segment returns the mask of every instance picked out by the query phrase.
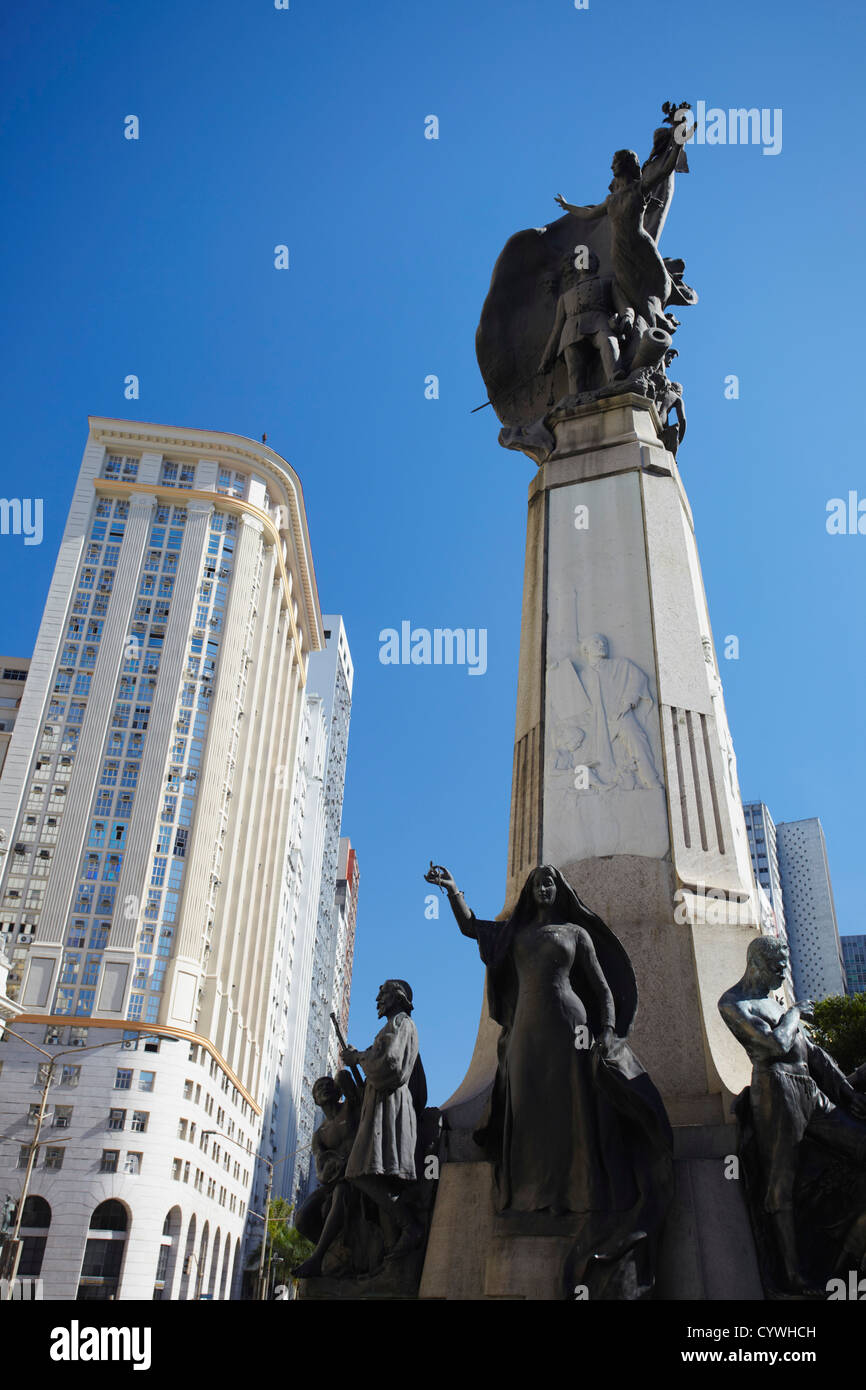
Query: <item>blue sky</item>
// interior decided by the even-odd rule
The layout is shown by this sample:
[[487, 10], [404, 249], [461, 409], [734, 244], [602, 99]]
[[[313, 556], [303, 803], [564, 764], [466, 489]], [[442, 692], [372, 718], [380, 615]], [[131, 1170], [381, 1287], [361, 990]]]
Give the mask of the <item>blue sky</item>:
[[[80, 2], [6, 12], [0, 92], [6, 189], [3, 240], [5, 494], [45, 498], [44, 544], [0, 536], [4, 604], [0, 649], [14, 655], [31, 651], [91, 413], [267, 436], [303, 479], [323, 611], [343, 613], [357, 671], [344, 826], [358, 849], [362, 877], [351, 1035], [362, 1046], [373, 1033], [375, 988], [389, 974], [412, 981], [432, 1099], [443, 1100], [461, 1079], [474, 1042], [484, 971], [448, 916], [425, 920], [423, 871], [431, 857], [450, 866], [479, 915], [495, 916], [503, 902], [529, 460], [499, 449], [492, 410], [469, 414], [486, 396], [474, 358], [474, 332], [495, 258], [512, 231], [554, 220], [556, 191], [581, 204], [604, 196], [612, 151], [628, 146], [645, 156], [664, 99], [783, 110], [782, 152], [766, 157], [758, 146], [694, 147], [664, 232], [664, 254], [684, 256], [701, 304], [682, 314], [676, 375], [684, 383], [690, 428], [679, 461], [693, 507], [716, 642], [736, 634], [741, 656], [721, 666], [744, 796], [765, 799], [777, 821], [820, 815], [825, 829], [841, 930], [863, 931], [859, 796], [864, 774], [862, 605], [866, 536], [828, 536], [826, 501], [865, 487], [860, 404], [863, 184], [858, 158], [864, 14], [851, 0], [827, 8], [798, 0], [673, 8], [656, 0], [594, 0], [581, 12], [568, 0], [442, 0], [434, 6], [294, 0], [285, 12], [268, 0]], [[377, 634], [404, 618], [416, 625], [487, 628], [488, 672], [474, 679], [461, 668], [381, 666]], [[290, 270], [274, 270], [274, 245], [290, 246]], [[140, 140], [122, 138], [127, 114], [140, 116]], [[140, 400], [123, 399], [127, 374], [140, 376]], [[724, 378], [739, 376], [740, 399], [725, 400]], [[426, 115], [439, 116], [439, 140], [424, 139]], [[424, 399], [429, 373], [440, 377], [439, 400]]]

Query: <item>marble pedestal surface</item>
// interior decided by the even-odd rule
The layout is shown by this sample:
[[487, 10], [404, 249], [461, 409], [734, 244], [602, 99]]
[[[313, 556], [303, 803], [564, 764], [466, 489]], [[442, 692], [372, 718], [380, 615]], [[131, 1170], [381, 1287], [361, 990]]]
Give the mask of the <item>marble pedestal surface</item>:
[[[717, 999], [743, 971], [747, 945], [760, 928], [740, 795], [690, 509], [675, 459], [663, 447], [655, 408], [643, 398], [622, 395], [587, 406], [555, 425], [556, 449], [530, 485], [506, 894], [502, 917], [509, 915], [529, 872], [540, 863], [555, 863], [582, 898], [619, 935], [635, 967], [640, 1003], [630, 1042], [661, 1093], [674, 1128], [688, 1136], [689, 1164], [718, 1164], [737, 1149], [730, 1102], [749, 1081], [749, 1061], [718, 1015]], [[484, 1006], [471, 1067], [442, 1110], [451, 1133], [451, 1160], [473, 1168], [480, 1156], [471, 1139], [495, 1076], [497, 1029]], [[471, 1180], [445, 1168], [431, 1235], [429, 1263], [436, 1248], [437, 1218]], [[697, 1237], [681, 1219], [682, 1267], [696, 1267]], [[719, 1210], [745, 1210], [736, 1181]], [[691, 1297], [729, 1297], [695, 1289]]]

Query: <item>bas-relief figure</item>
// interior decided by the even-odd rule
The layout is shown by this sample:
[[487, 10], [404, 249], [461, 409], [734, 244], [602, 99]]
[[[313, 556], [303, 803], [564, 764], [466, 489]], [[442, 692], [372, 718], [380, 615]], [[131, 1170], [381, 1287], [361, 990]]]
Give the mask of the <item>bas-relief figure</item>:
[[653, 1286], [656, 1242], [672, 1192], [671, 1132], [661, 1098], [626, 1041], [638, 1003], [634, 974], [624, 948], [607, 926], [583, 904], [556, 868], [545, 865], [529, 875], [512, 916], [505, 923], [476, 919], [446, 868], [432, 865], [425, 878], [445, 890], [461, 933], [477, 941], [486, 970], [490, 1015], [500, 1026], [497, 1073], [486, 1114], [474, 1138], [494, 1164], [498, 1210], [504, 1220], [529, 1212], [570, 1219], [575, 1241], [566, 1279], [587, 1284], [592, 1298], [633, 1298], [646, 1296]]
[[866, 1097], [857, 1087], [858, 1078], [847, 1079], [830, 1056], [813, 1043], [803, 1025], [811, 1014], [811, 1001], [798, 1001], [789, 1008], [777, 998], [788, 963], [788, 947], [775, 938], [757, 937], [749, 943], [745, 975], [718, 1001], [722, 1018], [752, 1059], [752, 1080], [735, 1105], [741, 1132], [741, 1153], [765, 1285], [771, 1295], [826, 1296], [828, 1281], [853, 1270], [861, 1272], [866, 1256]]
[[611, 657], [608, 637], [596, 632], [579, 643], [577, 657], [553, 664], [547, 672], [548, 717], [550, 728], [554, 771], [587, 768], [587, 789], [596, 790], [647, 788], [662, 788], [646, 728], [646, 719], [654, 704], [647, 675], [637, 664], [624, 657]]
[[[687, 104], [664, 103], [665, 123], [655, 131], [650, 155], [642, 166], [635, 152], [621, 149], [614, 155], [608, 195], [602, 202], [583, 206], [555, 198], [566, 215], [549, 226], [520, 232], [510, 239], [497, 262], [476, 338], [477, 355], [491, 402], [504, 426], [499, 441], [544, 463], [554, 445], [550, 425], [583, 403], [630, 391], [653, 400], [661, 416], [666, 447], [675, 453], [686, 429], [680, 384], [669, 381], [666, 371], [673, 357], [672, 337], [680, 323], [670, 309], [695, 304], [698, 295], [684, 282], [684, 261], [662, 256], [657, 245], [672, 199], [676, 172], [688, 172], [684, 146], [690, 135]], [[672, 411], [677, 424], [666, 423]]]
[[[543, 797], [542, 848], [544, 858], [567, 865], [584, 858], [627, 853], [658, 857], [666, 854], [669, 846], [666, 794], [660, 775], [660, 737], [650, 679], [643, 668], [626, 656], [612, 655], [608, 638], [600, 632], [579, 641], [574, 653], [547, 665], [545, 687], [545, 751]], [[555, 649], [562, 651], [561, 637], [556, 639]]]
[[[377, 1273], [384, 1261], [398, 1263], [419, 1251], [426, 1237], [426, 1217], [432, 1195], [425, 1193], [424, 1152], [436, 1146], [438, 1112], [426, 1110], [426, 1081], [420, 1057], [417, 1030], [411, 1017], [414, 994], [406, 981], [394, 979], [383, 983], [376, 998], [378, 1015], [387, 1021], [370, 1046], [362, 1051], [344, 1045], [341, 1055], [349, 1070], [341, 1071], [335, 1081], [325, 1077], [315, 1083], [314, 1096], [325, 1117], [314, 1136], [313, 1153], [320, 1185], [304, 1204], [295, 1222], [299, 1231], [317, 1244], [312, 1256], [295, 1270], [296, 1278], [315, 1279], [321, 1276], [358, 1278]], [[336, 1244], [338, 1257], [327, 1258]]]

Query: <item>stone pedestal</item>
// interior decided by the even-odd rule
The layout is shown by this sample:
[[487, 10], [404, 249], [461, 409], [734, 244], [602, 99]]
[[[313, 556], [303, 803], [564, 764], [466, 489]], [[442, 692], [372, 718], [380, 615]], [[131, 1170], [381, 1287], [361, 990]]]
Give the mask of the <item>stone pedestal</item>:
[[[497, 1300], [562, 1301], [575, 1294], [566, 1287], [564, 1270], [575, 1236], [557, 1230], [553, 1218], [547, 1235], [540, 1229], [528, 1234], [495, 1212], [492, 1164], [477, 1161], [448, 1163], [443, 1166], [419, 1294], [423, 1300]], [[725, 1178], [730, 1126], [692, 1127], [675, 1131], [675, 1196], [660, 1245], [656, 1297], [663, 1300], [760, 1301], [763, 1295], [749, 1220], [739, 1183]]]
[[[626, 394], [583, 407], [553, 427], [557, 446], [530, 486], [506, 897], [502, 917], [510, 914], [529, 871], [541, 863], [556, 864], [586, 903], [619, 935], [635, 967], [640, 1003], [630, 1042], [662, 1094], [680, 1145], [687, 1138], [677, 1217], [679, 1275], [669, 1275], [670, 1297], [739, 1297], [713, 1269], [744, 1267], [732, 1243], [727, 1258], [724, 1230], [708, 1264], [702, 1251], [706, 1223], [724, 1211], [726, 1229], [749, 1233], [739, 1184], [722, 1178], [723, 1156], [737, 1151], [729, 1103], [749, 1081], [749, 1061], [718, 1015], [717, 998], [743, 971], [747, 946], [759, 927], [744, 820], [689, 504], [675, 460], [662, 445], [659, 419], [649, 401]], [[443, 1109], [451, 1132], [451, 1159], [458, 1164], [480, 1157], [471, 1139], [495, 1074], [497, 1029], [484, 1008], [470, 1071]], [[434, 1216], [430, 1262], [450, 1203], [473, 1202], [470, 1179], [446, 1169]], [[443, 1297], [424, 1271], [427, 1296]]]

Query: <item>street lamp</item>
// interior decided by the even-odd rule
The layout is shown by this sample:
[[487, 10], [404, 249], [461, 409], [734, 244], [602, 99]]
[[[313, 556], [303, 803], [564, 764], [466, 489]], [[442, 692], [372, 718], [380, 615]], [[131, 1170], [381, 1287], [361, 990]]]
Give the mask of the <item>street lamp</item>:
[[[262, 1153], [257, 1157], [266, 1165], [267, 1175], [265, 1198], [265, 1210], [263, 1218], [256, 1212], [250, 1213], [264, 1220], [263, 1238], [260, 1254], [258, 1276], [259, 1301], [264, 1301], [266, 1289], [265, 1268], [265, 1253], [268, 1241], [271, 1202], [274, 1170], [308, 1145], [303, 1145], [273, 1162]], [[202, 1131], [202, 1136], [218, 1135], [222, 1141], [232, 1143], [242, 1148], [246, 1152], [250, 1151], [237, 1140], [216, 1129]]]

